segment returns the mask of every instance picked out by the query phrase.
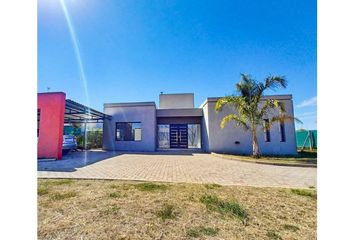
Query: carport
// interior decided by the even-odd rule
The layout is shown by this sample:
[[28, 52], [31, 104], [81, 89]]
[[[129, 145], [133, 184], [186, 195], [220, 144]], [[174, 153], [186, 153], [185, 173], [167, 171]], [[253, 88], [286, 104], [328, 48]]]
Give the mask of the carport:
[[105, 114], [96, 110], [66, 98], [65, 92], [51, 92], [49, 93], [38, 93], [37, 126], [37, 137], [38, 147], [37, 158], [54, 158], [58, 160], [62, 158], [62, 153], [63, 133], [64, 123], [83, 123], [86, 130], [86, 123], [97, 123], [102, 122], [106, 119], [111, 119], [111, 116]]

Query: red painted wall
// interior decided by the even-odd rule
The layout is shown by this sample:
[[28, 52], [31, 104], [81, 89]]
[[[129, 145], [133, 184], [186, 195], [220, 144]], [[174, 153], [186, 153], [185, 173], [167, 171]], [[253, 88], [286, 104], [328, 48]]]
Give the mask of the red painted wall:
[[38, 137], [38, 150], [37, 154], [38, 158], [49, 158], [62, 159], [62, 151], [63, 133], [64, 123], [65, 101], [66, 95], [62, 92], [54, 92], [52, 93], [38, 93], [37, 100], [38, 101], [37, 105], [40, 112], [39, 139]]

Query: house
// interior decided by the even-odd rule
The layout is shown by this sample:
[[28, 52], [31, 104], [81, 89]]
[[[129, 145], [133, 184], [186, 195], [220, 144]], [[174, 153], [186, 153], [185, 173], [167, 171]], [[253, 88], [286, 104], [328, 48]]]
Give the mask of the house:
[[[246, 154], [252, 154], [252, 142], [251, 133], [237, 127], [231, 122], [226, 125], [224, 129], [220, 129], [220, 123], [223, 117], [233, 111], [226, 106], [221, 112], [215, 112], [215, 104], [219, 98], [207, 98], [198, 109], [194, 107], [194, 93], [170, 94], [162, 94], [159, 95], [159, 107], [153, 102], [108, 103], [104, 104], [104, 114], [111, 116], [111, 119], [105, 119], [103, 125], [103, 147], [105, 150], [151, 152], [158, 151], [179, 150], [212, 152]], [[264, 131], [260, 128], [258, 131], [259, 147], [262, 154], [277, 154], [281, 155], [290, 154], [297, 154], [295, 128], [294, 121], [274, 124], [270, 131]], [[268, 98], [277, 99], [284, 103], [287, 114], [293, 116], [293, 108], [292, 95], [275, 95], [271, 96], [265, 96], [264, 99]]]

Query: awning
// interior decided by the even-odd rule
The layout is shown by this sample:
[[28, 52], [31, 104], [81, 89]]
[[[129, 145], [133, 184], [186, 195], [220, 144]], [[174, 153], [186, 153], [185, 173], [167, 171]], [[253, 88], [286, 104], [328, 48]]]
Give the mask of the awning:
[[94, 123], [103, 122], [103, 120], [107, 119], [111, 120], [111, 116], [98, 111], [71, 100], [70, 99], [66, 99], [65, 111], [64, 118], [64, 123]]

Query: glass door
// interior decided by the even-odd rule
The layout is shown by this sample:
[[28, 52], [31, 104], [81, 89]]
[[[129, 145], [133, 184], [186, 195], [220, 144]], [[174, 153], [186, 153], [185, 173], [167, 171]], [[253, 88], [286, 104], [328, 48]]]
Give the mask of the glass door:
[[170, 127], [170, 148], [188, 148], [188, 125], [186, 124], [171, 124]]

